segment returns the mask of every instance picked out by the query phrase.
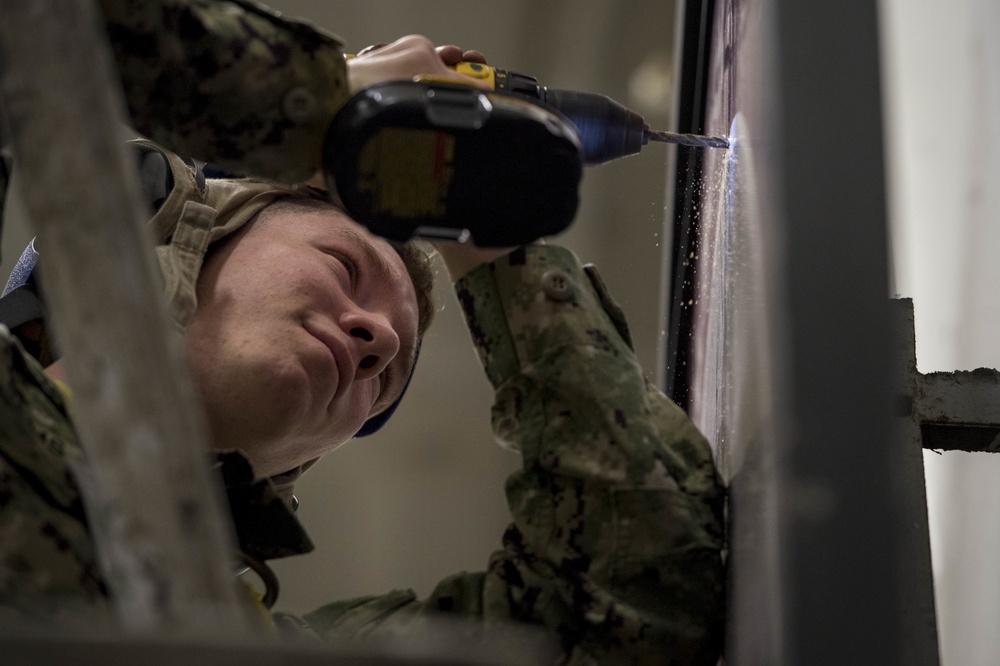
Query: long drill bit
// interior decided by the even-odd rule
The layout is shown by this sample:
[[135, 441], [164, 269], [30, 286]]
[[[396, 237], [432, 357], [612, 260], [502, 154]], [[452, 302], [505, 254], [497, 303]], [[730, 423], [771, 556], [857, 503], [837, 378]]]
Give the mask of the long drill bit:
[[644, 135], [645, 139], [694, 147], [727, 148], [730, 146], [728, 139], [720, 137], [709, 137], [700, 135], [684, 133], [678, 133], [663, 131], [645, 130]]

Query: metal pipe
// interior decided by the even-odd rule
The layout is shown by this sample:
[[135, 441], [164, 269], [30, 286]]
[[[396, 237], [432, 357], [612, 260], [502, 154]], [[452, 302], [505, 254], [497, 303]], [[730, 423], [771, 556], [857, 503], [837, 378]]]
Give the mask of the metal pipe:
[[41, 253], [42, 280], [74, 395], [74, 421], [88, 460], [76, 475], [84, 493], [91, 529], [115, 610], [122, 624], [132, 629], [216, 632], [247, 623], [228, 564], [234, 553], [233, 530], [207, 463], [207, 429], [183, 364], [180, 340], [168, 322], [150, 241], [140, 224], [144, 216], [132, 167], [121, 140], [125, 117], [118, 76], [113, 72], [110, 51], [98, 28], [101, 19], [90, 1], [0, 0], [0, 92], [7, 115], [24, 197]]

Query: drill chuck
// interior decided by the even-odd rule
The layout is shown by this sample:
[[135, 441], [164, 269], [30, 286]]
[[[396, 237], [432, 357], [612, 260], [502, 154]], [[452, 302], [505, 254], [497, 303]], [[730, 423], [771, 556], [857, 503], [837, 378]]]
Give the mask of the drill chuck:
[[540, 87], [540, 99], [568, 117], [577, 129], [583, 150], [583, 159], [586, 164], [598, 164], [638, 153], [646, 142], [646, 133], [649, 129], [643, 117], [604, 95], [568, 90], [552, 89]]
[[583, 163], [588, 164], [598, 164], [638, 153], [647, 141], [648, 126], [641, 116], [608, 97], [598, 94], [549, 88], [538, 84], [537, 79], [523, 74], [477, 64], [463, 63], [457, 69], [468, 75], [487, 80], [496, 90], [539, 100], [561, 113], [575, 126], [581, 142]]

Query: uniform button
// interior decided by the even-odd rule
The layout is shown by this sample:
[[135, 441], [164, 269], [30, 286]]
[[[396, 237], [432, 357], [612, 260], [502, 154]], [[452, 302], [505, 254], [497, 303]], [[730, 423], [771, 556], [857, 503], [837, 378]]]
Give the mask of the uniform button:
[[563, 302], [571, 300], [575, 294], [575, 287], [570, 277], [563, 270], [550, 270], [542, 275], [543, 289], [547, 297], [551, 300], [559, 302]]
[[301, 87], [293, 89], [286, 94], [282, 102], [283, 110], [287, 118], [296, 124], [300, 124], [309, 120], [315, 115], [317, 107], [317, 103], [313, 95], [307, 90]]

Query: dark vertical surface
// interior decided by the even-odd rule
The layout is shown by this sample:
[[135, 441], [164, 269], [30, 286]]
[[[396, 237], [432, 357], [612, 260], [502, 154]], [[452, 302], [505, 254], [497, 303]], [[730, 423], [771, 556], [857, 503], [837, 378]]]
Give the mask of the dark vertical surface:
[[[898, 445], [892, 448], [892, 463], [897, 471], [893, 478], [902, 499], [900, 541], [903, 552], [898, 563], [898, 572], [902, 607], [899, 619], [903, 638], [902, 662], [910, 666], [936, 666], [940, 663], [931, 557], [927, 498], [922, 445], [933, 446], [922, 429], [925, 405], [930, 392], [917, 369], [913, 303], [912, 299], [892, 299], [890, 312], [893, 338], [896, 384], [900, 393], [896, 398], [898, 406], [894, 416]], [[975, 405], [981, 401], [1000, 407], [996, 392], [991, 390], [985, 395], [974, 391], [976, 382], [968, 381], [969, 394], [954, 397], [965, 405]], [[985, 418], [987, 412], [992, 412], [991, 418], [1000, 418], [1000, 409], [974, 410]], [[994, 373], [988, 380], [991, 389], [997, 386]], [[992, 428], [981, 428], [987, 431], [997, 431]], [[958, 414], [956, 420], [965, 420]]]
[[[683, 410], [689, 407], [691, 335], [693, 309], [690, 304], [693, 300], [695, 291], [695, 265], [691, 255], [697, 255], [699, 236], [699, 223], [697, 213], [700, 204], [703, 149], [678, 147], [677, 151], [673, 209], [674, 213], [672, 262], [673, 272], [670, 287], [667, 329], [667, 346], [664, 390]], [[686, 0], [683, 10], [680, 52], [677, 123], [676, 131], [703, 134], [715, 0]]]
[[[168, 318], [143, 217], [132, 159], [120, 141], [125, 108], [108, 46], [98, 26], [96, 10], [91, 2], [36, 3], [0, 2], [0, 95], [21, 180], [26, 208], [44, 255], [41, 261], [46, 300], [62, 350], [73, 395], [73, 423], [86, 455], [86, 466], [70, 462], [85, 499], [89, 527], [115, 615], [123, 627], [138, 631], [172, 630], [178, 635], [231, 631], [236, 635], [256, 624], [246, 613], [230, 570], [236, 540], [217, 479], [205, 464], [208, 436], [204, 418]], [[66, 604], [66, 619], [76, 620], [73, 604]]]
[[[734, 664], [936, 664], [930, 572], [913, 554], [918, 546], [926, 550], [926, 529], [909, 531], [922, 482], [917, 453], [905, 449], [894, 422], [893, 332], [888, 302], [888, 250], [883, 168], [877, 10], [874, 0], [819, 5], [788, 0], [721, 0], [712, 20], [695, 21], [696, 2], [687, 3], [686, 30], [684, 35], [681, 121], [689, 131], [725, 132], [731, 124], [740, 137], [729, 155], [736, 178], [725, 184], [724, 154], [679, 155], [676, 175], [674, 268], [666, 387], [712, 440], [730, 482], [730, 626], [727, 659]], [[735, 188], [721, 206], [723, 187]]]
[[777, 41], [777, 113], [781, 136], [776, 165], [780, 170], [779, 208], [783, 210], [786, 251], [783, 287], [788, 319], [788, 355], [784, 373], [787, 403], [781, 406], [791, 425], [783, 466], [786, 495], [782, 533], [786, 558], [785, 615], [787, 664], [901, 664], [900, 597], [897, 578], [899, 506], [890, 454], [892, 377], [887, 267], [887, 236], [884, 194], [877, 16], [875, 0], [851, 0], [835, 3], [803, 3], [799, 0], [774, 0]]

